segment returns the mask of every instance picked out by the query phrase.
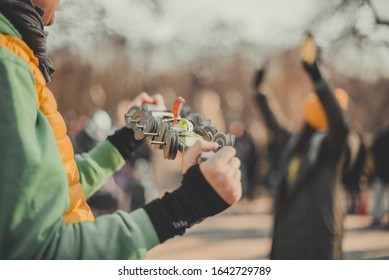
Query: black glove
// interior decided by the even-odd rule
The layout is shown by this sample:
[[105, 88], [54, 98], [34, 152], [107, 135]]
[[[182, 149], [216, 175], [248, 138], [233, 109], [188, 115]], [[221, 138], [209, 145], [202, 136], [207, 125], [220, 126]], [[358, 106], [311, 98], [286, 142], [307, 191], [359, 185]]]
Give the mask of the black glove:
[[303, 67], [308, 74], [311, 78], [314, 83], [318, 82], [318, 81], [322, 80], [322, 77], [320, 71], [316, 62], [315, 62], [312, 64], [306, 63], [308, 62], [303, 61], [302, 63]]
[[221, 212], [230, 206], [229, 204], [222, 199], [207, 181], [200, 170], [199, 165], [191, 166], [183, 178], [181, 187], [171, 193], [167, 193], [161, 198], [153, 201], [143, 207], [152, 222], [161, 243], [170, 238], [176, 235], [181, 235], [185, 233], [186, 229], [210, 216], [214, 215]]
[[266, 72], [266, 69], [267, 63], [266, 61], [265, 65], [258, 69], [255, 73], [255, 75], [253, 81], [253, 85], [256, 90], [258, 86], [258, 85], [262, 83], [264, 76]]
[[262, 67], [261, 69], [258, 69], [255, 73], [254, 79], [253, 81], [253, 85], [255, 89], [259, 86], [258, 85], [262, 83], [263, 77], [265, 73], [265, 71]]
[[107, 140], [111, 142], [117, 149], [123, 157], [125, 159], [130, 159], [131, 155], [143, 142], [142, 140], [137, 140], [135, 139], [133, 130], [129, 128], [125, 127], [123, 127], [115, 132], [113, 135], [108, 136]]

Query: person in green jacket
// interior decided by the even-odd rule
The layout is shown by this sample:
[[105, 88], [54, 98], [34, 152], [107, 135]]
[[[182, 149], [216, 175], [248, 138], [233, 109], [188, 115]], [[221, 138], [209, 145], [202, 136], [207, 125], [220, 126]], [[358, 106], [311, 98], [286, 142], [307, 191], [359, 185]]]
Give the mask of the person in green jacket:
[[[64, 147], [60, 141], [64, 129], [58, 129], [55, 101], [47, 104], [48, 89], [44, 85], [49, 82], [55, 69], [46, 54], [46, 36], [43, 27], [52, 23], [59, 0], [0, 0], [0, 209], [0, 259], [142, 259], [147, 251], [168, 239], [185, 233], [186, 229], [203, 220], [224, 210], [241, 197], [240, 162], [235, 156], [235, 150], [231, 147], [223, 147], [211, 158], [200, 164], [196, 164], [200, 153], [218, 149], [217, 144], [200, 140], [183, 155], [183, 177], [181, 186], [175, 190], [131, 213], [120, 211], [110, 215], [82, 220], [80, 214], [76, 214], [67, 223], [64, 217], [70, 204], [74, 202], [75, 209], [81, 205], [82, 196], [89, 197], [98, 190], [106, 178], [123, 166], [125, 161], [141, 143], [135, 140], [132, 131], [125, 127], [111, 135], [88, 154], [80, 156], [69, 155], [76, 163], [77, 172], [69, 173], [64, 160], [69, 156], [66, 152], [74, 150], [70, 147]], [[153, 103], [163, 107], [163, 100], [158, 96], [151, 96], [143, 93], [134, 100], [133, 105]], [[78, 174], [82, 194], [70, 193], [69, 182], [74, 179], [68, 174]], [[51, 115], [44, 110], [55, 108]], [[78, 196], [80, 200], [72, 201], [72, 196]]]

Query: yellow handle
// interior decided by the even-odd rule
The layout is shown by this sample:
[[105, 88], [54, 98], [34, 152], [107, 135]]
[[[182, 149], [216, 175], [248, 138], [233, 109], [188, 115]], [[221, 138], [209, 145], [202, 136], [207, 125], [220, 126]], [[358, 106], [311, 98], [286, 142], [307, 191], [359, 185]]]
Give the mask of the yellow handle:
[[315, 43], [311, 34], [307, 34], [305, 40], [300, 49], [300, 56], [302, 60], [311, 65], [315, 62], [317, 54], [317, 47]]

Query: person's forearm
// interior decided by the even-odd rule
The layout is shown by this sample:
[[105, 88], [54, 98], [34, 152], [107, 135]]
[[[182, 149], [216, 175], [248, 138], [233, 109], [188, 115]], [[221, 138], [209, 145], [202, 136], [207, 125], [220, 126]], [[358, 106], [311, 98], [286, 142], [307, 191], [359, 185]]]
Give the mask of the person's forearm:
[[109, 136], [107, 140], [96, 146], [91, 152], [84, 154], [75, 156], [75, 158], [80, 175], [80, 180], [85, 192], [87, 198], [91, 197], [103, 184], [106, 180], [123, 166], [126, 160], [130, 158], [135, 150], [145, 142], [135, 139], [133, 131], [127, 127], [123, 127], [115, 132], [114, 134]]
[[334, 95], [324, 80], [319, 80], [321, 81], [315, 82], [315, 91], [318, 96], [326, 114], [328, 120], [329, 132], [339, 136], [343, 136], [347, 133], [347, 129], [341, 109]]
[[314, 84], [315, 91], [322, 105], [328, 121], [328, 134], [329, 140], [334, 147], [342, 147], [346, 139], [348, 131], [340, 106], [337, 101], [333, 93], [324, 79], [321, 74], [319, 69], [315, 63], [308, 72]]
[[91, 197], [102, 186], [109, 176], [111, 176], [117, 171], [124, 165], [125, 161], [122, 156], [116, 148], [108, 141], [104, 141], [98, 145], [92, 150], [88, 153], [80, 155], [76, 155], [75, 158], [79, 172], [80, 176], [80, 181], [84, 189], [87, 198]]
[[269, 101], [266, 95], [262, 93], [257, 90], [255, 94], [256, 103], [257, 103], [259, 110], [262, 115], [267, 129], [273, 133], [274, 135], [283, 134], [289, 134], [289, 132], [283, 127], [280, 124], [272, 110], [269, 104]]
[[143, 207], [149, 216], [156, 230], [162, 244], [162, 242], [177, 235], [181, 235], [185, 233], [186, 229], [210, 216], [214, 215], [221, 212], [230, 206], [229, 204], [222, 199], [207, 181], [201, 172], [199, 166], [195, 165], [190, 168], [183, 177], [182, 186], [176, 190], [170, 193], [166, 193], [162, 198], [155, 200]]
[[[143, 209], [139, 209], [129, 214], [122, 211], [119, 211], [111, 215], [106, 215], [99, 217], [93, 222], [88, 222], [72, 224], [64, 224], [58, 223], [48, 231], [41, 238], [41, 246], [33, 258], [38, 259], [140, 259], [144, 258], [147, 251], [160, 243], [154, 228], [148, 216]], [[23, 256], [18, 257], [23, 258]]]

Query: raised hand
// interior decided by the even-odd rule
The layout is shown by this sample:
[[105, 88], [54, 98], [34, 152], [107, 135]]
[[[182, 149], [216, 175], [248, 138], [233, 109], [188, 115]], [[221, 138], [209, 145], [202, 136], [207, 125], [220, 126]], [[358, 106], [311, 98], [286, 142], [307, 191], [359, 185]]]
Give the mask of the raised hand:
[[147, 93], [145, 92], [143, 92], [141, 93], [131, 101], [131, 103], [130, 107], [135, 106], [139, 106], [147, 104], [153, 105], [155, 106], [155, 110], [166, 110], [166, 107], [162, 95], [158, 94], [153, 95], [151, 96]]

